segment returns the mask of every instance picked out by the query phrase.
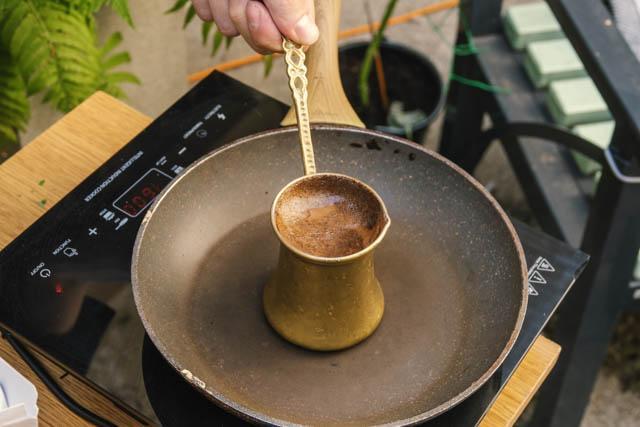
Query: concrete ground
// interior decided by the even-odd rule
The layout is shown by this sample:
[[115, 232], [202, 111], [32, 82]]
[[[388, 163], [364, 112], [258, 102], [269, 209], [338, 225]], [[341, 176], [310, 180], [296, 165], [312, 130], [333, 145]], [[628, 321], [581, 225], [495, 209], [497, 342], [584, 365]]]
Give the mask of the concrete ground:
[[[186, 31], [181, 30], [182, 15], [167, 15], [163, 13], [173, 1], [169, 0], [153, 1], [130, 0], [136, 29], [129, 28], [109, 11], [102, 12], [98, 20], [101, 38], [115, 30], [122, 30], [125, 41], [122, 46], [131, 53], [133, 61], [128, 68], [142, 80], [142, 86], [127, 86], [128, 104], [153, 117], [157, 116], [190, 88], [185, 76], [211, 65], [252, 53], [241, 40], [235, 41], [230, 50], [212, 59], [209, 55], [209, 47], [201, 47], [199, 22], [194, 21]], [[429, 18], [421, 17], [412, 22], [388, 29], [387, 38], [407, 44], [427, 55], [434, 62], [446, 81], [451, 61], [451, 52], [458, 15], [454, 12], [439, 12]], [[609, 426], [640, 426], [640, 396], [622, 392], [618, 380], [602, 371], [595, 387], [590, 405], [583, 422], [583, 427]], [[495, 144], [487, 154], [477, 173], [478, 178], [493, 189], [495, 195], [506, 208], [519, 216], [527, 215], [528, 210], [521, 191], [500, 147]], [[264, 79], [261, 63], [229, 72], [232, 76], [281, 100], [289, 102], [289, 94], [281, 61], [276, 60], [271, 77]], [[28, 142], [61, 116], [35, 99], [33, 103], [33, 114], [28, 131], [22, 139]], [[343, 1], [341, 28], [346, 28], [366, 23], [363, 0]], [[428, 4], [429, 0], [404, 0], [398, 3], [396, 15]], [[440, 126], [438, 122], [430, 128], [425, 144], [432, 148], [437, 146]], [[386, 0], [370, 0], [374, 17], [380, 17]], [[443, 25], [440, 36], [433, 29], [433, 23]], [[512, 0], [504, 3], [522, 3]]]

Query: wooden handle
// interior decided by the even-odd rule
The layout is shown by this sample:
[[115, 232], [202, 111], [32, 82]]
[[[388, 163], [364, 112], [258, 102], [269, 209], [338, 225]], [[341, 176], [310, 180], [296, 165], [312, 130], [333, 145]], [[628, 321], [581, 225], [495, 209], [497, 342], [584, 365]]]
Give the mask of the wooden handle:
[[[307, 78], [309, 83], [308, 96], [308, 104], [311, 123], [321, 123], [344, 124], [364, 128], [365, 126], [354, 111], [345, 94], [340, 77], [338, 62], [338, 32], [341, 0], [315, 0], [315, 11], [316, 21], [320, 34], [320, 39], [307, 50]], [[297, 124], [295, 109], [291, 108], [281, 123], [284, 126]]]

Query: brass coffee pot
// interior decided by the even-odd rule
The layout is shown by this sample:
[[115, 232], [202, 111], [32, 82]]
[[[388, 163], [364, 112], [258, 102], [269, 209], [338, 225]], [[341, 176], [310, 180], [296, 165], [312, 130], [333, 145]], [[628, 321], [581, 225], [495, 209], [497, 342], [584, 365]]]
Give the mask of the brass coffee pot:
[[[275, 330], [286, 339], [300, 346], [314, 350], [337, 350], [349, 347], [363, 340], [373, 333], [381, 321], [384, 309], [384, 299], [381, 287], [374, 273], [374, 250], [383, 239], [390, 224], [384, 203], [371, 188], [352, 178], [337, 174], [317, 174], [300, 178], [287, 185], [276, 197], [271, 213], [272, 225], [281, 243], [277, 268], [265, 288], [263, 298], [266, 317]], [[309, 210], [321, 217], [317, 222], [307, 221], [305, 209], [300, 209], [302, 203], [317, 206]], [[322, 188], [329, 179], [332, 185], [329, 203], [323, 202], [327, 195]], [[345, 214], [339, 210], [349, 210], [346, 222], [333, 228], [326, 222], [343, 221]], [[336, 185], [341, 187], [342, 200], [332, 204]]]
[[[305, 175], [284, 187], [274, 200], [271, 212], [272, 226], [281, 243], [278, 264], [264, 290], [263, 301], [265, 314], [270, 324], [282, 337], [295, 344], [313, 350], [339, 350], [355, 345], [372, 334], [380, 323], [384, 309], [383, 293], [374, 271], [374, 250], [383, 239], [391, 222], [383, 201], [373, 189], [354, 178], [338, 174], [316, 172], [311, 135], [310, 121], [339, 123], [363, 127], [345, 96], [340, 80], [338, 67], [337, 32], [340, 7], [340, 0], [316, 0], [316, 21], [320, 31], [320, 40], [308, 50], [308, 74], [303, 49], [287, 40], [283, 43], [294, 107], [282, 124], [298, 124]], [[308, 82], [312, 88], [307, 95]]]

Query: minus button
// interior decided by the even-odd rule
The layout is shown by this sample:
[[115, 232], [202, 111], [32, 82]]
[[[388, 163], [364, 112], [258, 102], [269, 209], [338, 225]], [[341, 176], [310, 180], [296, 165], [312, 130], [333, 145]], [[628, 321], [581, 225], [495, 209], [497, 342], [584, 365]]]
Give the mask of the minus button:
[[187, 149], [186, 147], [182, 147], [178, 152], [178, 155], [182, 155], [186, 150]]

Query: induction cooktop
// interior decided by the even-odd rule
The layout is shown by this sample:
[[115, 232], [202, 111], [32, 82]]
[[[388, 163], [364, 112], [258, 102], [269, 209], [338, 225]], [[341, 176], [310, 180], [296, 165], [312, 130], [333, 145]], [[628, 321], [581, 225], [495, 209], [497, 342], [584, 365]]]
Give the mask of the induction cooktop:
[[[214, 72], [191, 90], [46, 213], [0, 253], [0, 328], [11, 332], [28, 346], [36, 348], [103, 391], [144, 424], [160, 421], [163, 425], [183, 425], [186, 420], [202, 420], [203, 415], [227, 424], [232, 418], [196, 392], [171, 369], [148, 340], [136, 311], [131, 291], [130, 266], [135, 237], [144, 213], [159, 192], [186, 167], [205, 154], [242, 136], [277, 127], [287, 110], [287, 106], [221, 73]], [[480, 420], [585, 265], [587, 258], [583, 253], [515, 221], [529, 264], [529, 304], [522, 331], [513, 349], [501, 368], [485, 386], [457, 407], [428, 423], [434, 425], [473, 425]]]

